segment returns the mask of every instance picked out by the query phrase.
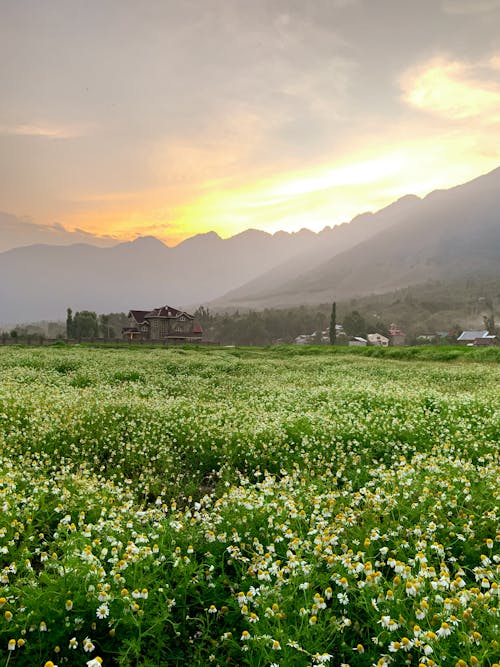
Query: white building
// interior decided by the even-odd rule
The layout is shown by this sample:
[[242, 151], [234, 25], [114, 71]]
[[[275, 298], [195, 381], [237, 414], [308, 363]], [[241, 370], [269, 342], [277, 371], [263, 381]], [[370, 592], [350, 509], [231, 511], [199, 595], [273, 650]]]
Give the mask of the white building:
[[369, 343], [368, 342], [367, 340], [361, 337], [353, 337], [353, 338], [349, 340], [349, 346], [365, 346]]
[[463, 344], [468, 344], [472, 345], [476, 339], [487, 338], [489, 334], [488, 330], [466, 330], [461, 333], [457, 339], [457, 342]]
[[378, 333], [367, 334], [368, 345], [374, 346], [389, 347], [389, 339], [386, 337]]

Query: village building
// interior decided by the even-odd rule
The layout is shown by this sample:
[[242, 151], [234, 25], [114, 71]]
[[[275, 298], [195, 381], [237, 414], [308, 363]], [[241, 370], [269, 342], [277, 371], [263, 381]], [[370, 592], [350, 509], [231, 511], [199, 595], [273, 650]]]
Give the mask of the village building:
[[489, 334], [488, 330], [465, 330], [457, 337], [457, 343], [465, 345], [473, 345], [476, 340], [481, 339], [486, 339]]
[[170, 306], [166, 305], [152, 310], [129, 310], [128, 317], [131, 325], [122, 329], [123, 338], [130, 340], [145, 340], [169, 342], [196, 342], [200, 341], [203, 333], [200, 325], [194, 321], [194, 316]]
[[406, 334], [400, 329], [399, 329], [395, 323], [391, 323], [389, 331], [389, 335], [390, 345], [395, 346], [404, 346], [406, 339]]
[[496, 335], [489, 335], [477, 338], [473, 341], [472, 345], [475, 347], [491, 347], [500, 345], [500, 341], [498, 339]]
[[377, 333], [367, 334], [368, 345], [372, 346], [389, 347], [389, 339], [381, 334]]
[[368, 342], [365, 338], [361, 337], [353, 337], [349, 340], [348, 345], [351, 346], [367, 346]]

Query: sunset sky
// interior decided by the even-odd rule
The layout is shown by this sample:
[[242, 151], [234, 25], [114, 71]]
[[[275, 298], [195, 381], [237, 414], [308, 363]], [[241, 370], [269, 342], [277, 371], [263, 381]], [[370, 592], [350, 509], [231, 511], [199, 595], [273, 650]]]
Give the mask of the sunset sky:
[[68, 231], [83, 230], [91, 241], [97, 235], [126, 240], [150, 233], [172, 245], [197, 233], [213, 230], [226, 237], [248, 228], [294, 231], [304, 227], [316, 230], [348, 220], [361, 211], [376, 210], [407, 193], [419, 194], [465, 182], [500, 165], [500, 0], [43, 0], [0, 0], [0, 233], [24, 230], [25, 238], [37, 240], [36, 229], [55, 239], [72, 238]]

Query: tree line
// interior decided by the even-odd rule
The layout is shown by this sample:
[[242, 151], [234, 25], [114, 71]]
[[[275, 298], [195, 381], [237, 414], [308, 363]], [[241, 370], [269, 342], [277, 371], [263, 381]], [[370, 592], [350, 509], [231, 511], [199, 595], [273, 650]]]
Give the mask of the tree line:
[[121, 336], [121, 329], [128, 324], [127, 314], [123, 313], [98, 314], [93, 311], [84, 310], [73, 313], [71, 308], [68, 308], [66, 319], [66, 337], [70, 339], [101, 338], [106, 340], [110, 340]]
[[274, 343], [292, 343], [300, 334], [312, 335], [316, 343], [325, 342], [325, 337], [330, 344], [347, 344], [349, 336], [365, 336], [369, 331], [388, 335], [388, 325], [377, 318], [368, 318], [355, 311], [346, 313], [342, 320], [343, 333], [337, 333], [337, 308], [335, 303], [318, 306], [304, 306], [286, 309], [267, 309], [260, 311], [225, 313], [212, 313], [208, 308], [200, 307], [194, 314], [195, 319], [202, 325], [205, 339], [218, 341], [223, 344], [246, 345], [266, 345]]

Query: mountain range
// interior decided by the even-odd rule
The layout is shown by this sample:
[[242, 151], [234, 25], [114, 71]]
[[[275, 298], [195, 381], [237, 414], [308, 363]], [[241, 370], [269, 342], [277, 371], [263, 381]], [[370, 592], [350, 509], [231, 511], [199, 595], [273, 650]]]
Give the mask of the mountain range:
[[409, 194], [376, 213], [361, 214], [348, 223], [325, 229], [318, 233], [305, 229], [295, 233], [279, 232], [273, 235], [252, 228], [228, 239], [222, 239], [214, 232], [197, 235], [172, 248], [153, 237], [140, 237], [134, 241], [103, 247], [82, 243], [65, 246], [42, 244], [14, 248], [0, 254], [0, 323], [27, 322], [43, 319], [64, 319], [66, 308], [112, 312], [151, 308], [166, 304], [191, 308], [201, 304], [220, 309], [275, 307], [327, 302], [386, 292], [435, 280], [452, 282], [468, 278], [500, 278], [500, 167], [488, 174], [448, 190], [436, 191], [422, 199]]
[[[310, 261], [306, 269], [303, 261], [297, 261], [295, 267], [289, 263], [271, 271], [248, 284], [228, 293], [214, 303], [217, 307], [260, 308], [270, 306], [286, 306], [303, 303], [324, 303], [335, 299], [340, 300], [372, 294], [380, 294], [431, 281], [452, 282], [463, 279], [500, 277], [500, 167], [493, 171], [465, 184], [446, 190], [433, 192], [424, 198], [406, 197], [369, 217], [370, 233], [348, 248], [336, 245], [328, 259], [319, 256], [316, 262], [310, 252], [303, 254]], [[345, 226], [348, 233], [367, 219], [364, 215]]]

